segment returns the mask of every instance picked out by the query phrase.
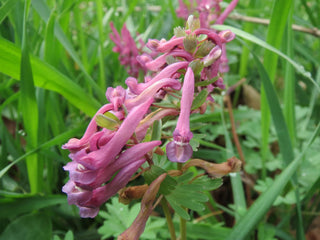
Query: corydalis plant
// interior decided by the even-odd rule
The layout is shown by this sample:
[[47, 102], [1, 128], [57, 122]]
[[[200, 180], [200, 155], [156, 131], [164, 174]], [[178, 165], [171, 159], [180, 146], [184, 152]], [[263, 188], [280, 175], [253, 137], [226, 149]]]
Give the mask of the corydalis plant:
[[[173, 177], [182, 175], [187, 170], [189, 165], [171, 176], [169, 173], [154, 166], [153, 160], [154, 154], [166, 154], [169, 161], [182, 163], [186, 162], [192, 157], [193, 151], [189, 143], [193, 135], [190, 129], [190, 115], [205, 112], [207, 101], [213, 101], [212, 95], [214, 88], [224, 88], [223, 79], [223, 74], [220, 70], [221, 58], [223, 51], [223, 45], [234, 38], [234, 34], [229, 31], [218, 32], [205, 28], [201, 28], [199, 20], [190, 16], [185, 28], [175, 28], [175, 35], [169, 40], [160, 40], [150, 39], [146, 45], [151, 51], [138, 56], [137, 59], [147, 72], [143, 82], [139, 82], [133, 75], [125, 80], [127, 89], [120, 86], [114, 88], [109, 87], [106, 92], [106, 97], [109, 102], [99, 109], [89, 124], [82, 138], [78, 139], [74, 138], [69, 140], [62, 148], [70, 150], [70, 161], [64, 168], [69, 174], [70, 179], [62, 189], [68, 196], [68, 202], [79, 207], [81, 217], [95, 217], [98, 213], [101, 205], [118, 192], [122, 194], [129, 190], [124, 190], [131, 179], [143, 174], [148, 184], [141, 187], [129, 188], [139, 190], [139, 194], [132, 195], [142, 197], [145, 192], [142, 202], [142, 209], [132, 227], [121, 235], [122, 239], [138, 239], [143, 230], [148, 217], [156, 205], [154, 201], [159, 194], [159, 199], [167, 197], [171, 200], [175, 195], [171, 192], [181, 188]], [[155, 134], [158, 130], [152, 128], [156, 121], [165, 121], [165, 117], [177, 118], [177, 123], [173, 132], [169, 134], [161, 131]], [[200, 161], [192, 161], [193, 165], [204, 169], [210, 175], [218, 165], [208, 165]], [[236, 169], [231, 167], [221, 172], [226, 174]], [[135, 238], [128, 237], [128, 233]]]
[[[232, 0], [228, 6], [222, 11], [220, 4], [223, 0], [195, 0], [189, 1], [183, 0], [179, 0], [179, 6], [177, 10], [176, 9], [177, 16], [186, 19], [191, 15], [198, 16], [200, 23], [201, 28], [210, 28], [211, 25], [216, 24], [223, 24], [226, 19], [236, 6], [238, 4], [238, 0]], [[223, 42], [221, 46], [222, 50], [220, 69], [221, 72], [228, 72], [229, 70], [228, 60], [226, 52], [226, 46]]]

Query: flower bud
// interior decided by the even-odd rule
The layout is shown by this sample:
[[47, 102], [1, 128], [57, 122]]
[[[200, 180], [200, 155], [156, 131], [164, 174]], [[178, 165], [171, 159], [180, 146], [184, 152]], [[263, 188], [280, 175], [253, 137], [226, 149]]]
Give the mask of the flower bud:
[[228, 42], [232, 41], [235, 37], [235, 34], [229, 30], [225, 30], [223, 31], [222, 31], [218, 34], [219, 36], [223, 41], [224, 42]]
[[205, 67], [207, 67], [213, 64], [215, 61], [216, 60], [221, 56], [222, 52], [221, 48], [219, 46], [215, 46], [206, 57], [203, 58], [203, 63]]
[[142, 198], [145, 193], [149, 187], [147, 184], [144, 184], [144, 185], [128, 187], [124, 188], [119, 191], [119, 202], [123, 203], [124, 204], [128, 204], [133, 200]]
[[196, 36], [192, 35], [187, 35], [183, 40], [183, 44], [186, 51], [190, 53], [193, 53], [195, 50], [197, 46], [197, 43]]
[[193, 14], [192, 16], [191, 14], [188, 18], [188, 19], [186, 23], [186, 28], [190, 30], [192, 31], [190, 32], [192, 32], [197, 29], [200, 28], [200, 23], [199, 19], [194, 18]]
[[215, 178], [219, 178], [228, 174], [232, 172], [236, 172], [240, 171], [241, 167], [242, 164], [240, 160], [235, 157], [231, 157], [225, 162], [219, 164], [208, 162], [204, 160], [198, 159], [193, 159], [183, 166], [182, 171], [186, 171], [189, 167], [194, 166], [202, 168], [207, 172], [210, 177]]
[[175, 29], [174, 27], [174, 35], [177, 37], [185, 37], [186, 35], [186, 33], [184, 29], [180, 27], [176, 27]]
[[214, 47], [216, 45], [210, 41], [207, 40], [202, 43], [201, 44], [195, 54], [195, 57], [200, 58], [207, 56]]
[[194, 75], [196, 75], [200, 74], [203, 69], [204, 65], [203, 66], [203, 62], [202, 62], [198, 59], [193, 61], [189, 64], [189, 66], [192, 70], [194, 73]]

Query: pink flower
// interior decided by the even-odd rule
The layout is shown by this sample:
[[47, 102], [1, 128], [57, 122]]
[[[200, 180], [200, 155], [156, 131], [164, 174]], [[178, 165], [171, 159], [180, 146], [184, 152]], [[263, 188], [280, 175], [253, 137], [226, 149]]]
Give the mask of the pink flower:
[[191, 158], [193, 152], [192, 148], [189, 143], [189, 142], [193, 135], [190, 129], [190, 123], [189, 121], [192, 103], [193, 102], [194, 86], [194, 75], [192, 70], [189, 66], [186, 73], [184, 78], [184, 82], [182, 92], [181, 105], [181, 109], [176, 128], [173, 133], [173, 137], [174, 141], [170, 142], [166, 147], [168, 157], [170, 161], [175, 162], [185, 162]]
[[[139, 72], [140, 70], [145, 73], [146, 69], [137, 61], [137, 56], [143, 51], [141, 50], [143, 46], [142, 45], [140, 49], [138, 49], [135, 42], [127, 28], [125, 24], [124, 25], [121, 31], [121, 37], [120, 35], [115, 28], [112, 22], [111, 21], [110, 26], [113, 33], [114, 34], [110, 34], [110, 38], [116, 45], [113, 49], [114, 52], [118, 52], [120, 55], [119, 54], [119, 59], [121, 64], [127, 67], [127, 70], [130, 76], [138, 77], [139, 76]], [[144, 43], [141, 40], [140, 43]]]
[[93, 134], [97, 131], [97, 125], [95, 120], [95, 116], [99, 115], [97, 114], [102, 114], [113, 109], [113, 105], [111, 104], [106, 104], [97, 111], [97, 112], [90, 122], [87, 128], [85, 133], [81, 139], [72, 138], [67, 143], [62, 146], [62, 149], [67, 149], [71, 151], [72, 152], [78, 151], [83, 148], [85, 148], [88, 146], [89, 142], [89, 140]]
[[99, 149], [95, 151], [91, 152], [84, 156], [78, 157], [73, 160], [81, 164], [87, 168], [94, 170], [105, 167], [112, 163], [135, 131], [135, 129], [141, 120], [148, 110], [150, 106], [153, 101], [153, 98], [149, 98], [143, 103], [133, 108], [129, 113], [122, 123], [119, 128], [114, 135], [107, 144], [106, 144]]
[[161, 89], [165, 87], [170, 87], [174, 89], [179, 90], [181, 86], [180, 82], [178, 80], [170, 78], [164, 78], [154, 83], [147, 88], [140, 94], [135, 98], [130, 99], [126, 101], [125, 106], [128, 108], [126, 109], [130, 109], [134, 106], [141, 104], [147, 100], [148, 99], [153, 98], [154, 95]]
[[153, 84], [162, 79], [167, 78], [172, 78], [173, 75], [176, 74], [179, 69], [185, 68], [188, 66], [188, 62], [179, 62], [171, 64], [166, 67], [162, 70], [154, 77], [151, 80], [144, 83], [138, 83], [137, 79], [131, 77], [127, 78], [126, 83], [128, 86], [131, 92], [138, 95], [148, 88]]
[[111, 182], [108, 183], [103, 186], [97, 188], [92, 191], [92, 195], [88, 198], [86, 202], [78, 202], [76, 203], [79, 207], [81, 217], [86, 218], [88, 217], [93, 218], [96, 216], [99, 210], [99, 207], [111, 197], [116, 194], [119, 190], [127, 185], [131, 177], [145, 161], [145, 159], [141, 159], [143, 160], [136, 161], [128, 165], [121, 169], [117, 175], [113, 178]]
[[96, 188], [100, 186], [104, 183], [110, 180], [110, 179], [117, 171], [121, 169], [125, 166], [134, 162], [141, 158], [155, 147], [162, 143], [159, 141], [152, 141], [150, 142], [145, 142], [137, 144], [121, 153], [113, 163], [104, 168], [101, 168], [97, 170], [93, 170], [89, 169], [78, 163], [74, 161], [68, 163], [64, 168], [65, 171], [69, 171], [69, 176], [71, 180], [77, 183], [77, 185], [85, 189], [92, 189]]
[[120, 107], [121, 107], [124, 102], [126, 98], [126, 93], [125, 89], [122, 88], [124, 87], [118, 86], [115, 88], [109, 87], [106, 92], [106, 97], [110, 103], [111, 102], [113, 105], [113, 109], [116, 111], [118, 111]]

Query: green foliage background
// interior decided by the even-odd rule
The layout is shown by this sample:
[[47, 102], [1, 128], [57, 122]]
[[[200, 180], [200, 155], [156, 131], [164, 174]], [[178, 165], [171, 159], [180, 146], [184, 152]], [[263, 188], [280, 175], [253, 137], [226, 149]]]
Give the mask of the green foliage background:
[[[67, 174], [61, 169], [69, 160], [66, 152], [59, 147], [71, 137], [80, 137], [91, 117], [106, 100], [104, 94], [107, 86], [123, 85], [128, 74], [118, 60], [118, 55], [112, 51], [113, 44], [109, 37], [111, 20], [119, 31], [125, 22], [134, 37], [138, 32], [144, 41], [150, 38], [170, 38], [173, 34], [172, 28], [185, 25], [174, 13], [179, 1], [136, 1], [97, 0], [93, 1], [55, 0], [0, 0], [0, 158], [0, 239], [95, 239], [115, 237], [129, 226], [139, 206], [135, 203], [118, 211], [121, 206], [115, 198], [108, 202], [96, 219], [79, 219], [77, 207], [67, 205], [66, 196], [61, 193], [61, 188], [67, 180]], [[228, 45], [230, 72], [224, 76], [227, 86], [232, 86], [245, 77], [246, 83], [261, 94], [261, 109], [250, 109], [252, 101], [260, 101], [260, 97], [247, 101], [243, 88], [238, 87], [232, 95], [234, 116], [241, 145], [245, 158], [244, 174], [234, 174], [224, 179], [224, 186], [213, 195], [208, 187], [205, 209], [194, 209], [190, 214], [192, 220], [187, 223], [188, 239], [308, 239], [311, 223], [318, 215], [320, 207], [320, 150], [319, 126], [320, 112], [319, 90], [320, 78], [320, 49], [319, 33], [320, 19], [320, 0], [304, 1], [268, 1], [242, 0], [224, 26], [215, 26], [216, 29], [232, 29], [238, 37]], [[222, 94], [216, 96], [215, 110], [193, 116], [191, 126], [194, 132], [194, 157], [220, 162], [238, 153], [232, 140], [230, 118], [224, 106]], [[161, 210], [160, 215], [149, 220], [143, 239], [168, 239], [169, 235]], [[247, 17], [271, 20], [269, 25], [250, 21]], [[166, 159], [156, 159], [159, 166], [166, 169]], [[311, 29], [318, 30], [318, 36], [305, 32]], [[173, 220], [178, 229], [178, 211]], [[293, 30], [292, 24], [300, 26], [302, 30]], [[242, 16], [242, 20], [236, 20], [235, 16]], [[221, 4], [224, 8], [229, 0]], [[170, 121], [163, 128], [170, 127]]]

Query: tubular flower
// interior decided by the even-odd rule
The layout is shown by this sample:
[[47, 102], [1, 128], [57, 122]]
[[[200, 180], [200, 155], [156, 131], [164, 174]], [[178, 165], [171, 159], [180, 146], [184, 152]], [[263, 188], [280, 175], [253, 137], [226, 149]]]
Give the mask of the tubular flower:
[[181, 109], [176, 128], [173, 133], [173, 137], [174, 141], [169, 143], [166, 148], [168, 157], [170, 161], [175, 162], [185, 162], [191, 158], [193, 150], [189, 143], [189, 142], [193, 135], [190, 129], [190, 124], [189, 120], [190, 116], [192, 101], [193, 103], [194, 85], [194, 75], [192, 69], [189, 67], [187, 70], [184, 81], [182, 92], [181, 105]]
[[[71, 151], [69, 157], [73, 160], [63, 168], [69, 172], [70, 179], [62, 189], [68, 196], [68, 200], [69, 204], [75, 204], [80, 208], [80, 217], [93, 217], [98, 214], [99, 206], [127, 184], [132, 175], [146, 160], [145, 155], [155, 147], [161, 144], [161, 141], [156, 141], [140, 143], [134, 143], [131, 138], [137, 126], [147, 112], [153, 101], [153, 95], [145, 97], [144, 102], [138, 104], [130, 110], [125, 118], [119, 123], [119, 127], [113, 130], [103, 128], [99, 130], [98, 126], [94, 119], [100, 114], [104, 115], [107, 111], [116, 113], [123, 111], [121, 106], [125, 104], [123, 93], [124, 89], [120, 88], [108, 89], [107, 95], [111, 102], [100, 109], [90, 123], [84, 136], [81, 140], [76, 139], [72, 139], [62, 147]], [[111, 179], [116, 172], [117, 174], [111, 181]], [[132, 142], [128, 147], [127, 142]]]

